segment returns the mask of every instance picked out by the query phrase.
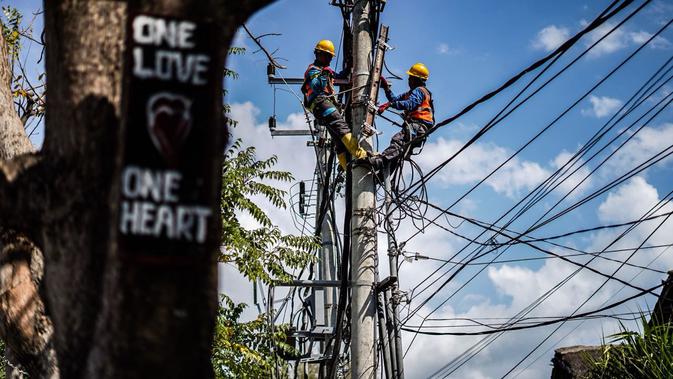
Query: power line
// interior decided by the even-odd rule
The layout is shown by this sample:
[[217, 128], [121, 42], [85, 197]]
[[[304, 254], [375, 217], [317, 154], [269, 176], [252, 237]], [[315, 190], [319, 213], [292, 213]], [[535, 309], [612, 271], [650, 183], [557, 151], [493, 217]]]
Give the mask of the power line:
[[[599, 43], [641, 10], [645, 6], [652, 0], [648, 0], [636, 9], [617, 25], [596, 41], [562, 69], [539, 87], [513, 108], [499, 118], [498, 118], [529, 86], [534, 81], [539, 77], [539, 75], [534, 78], [528, 86], [518, 93], [512, 101], [481, 129], [457, 151], [447, 159], [423, 177], [415, 184], [410, 186], [406, 191], [413, 189], [418, 183], [426, 181], [437, 173], [443, 167], [489, 131], [493, 127], [499, 123], [531, 98], [573, 65]], [[633, 1], [627, 0], [616, 9], [604, 17], [600, 16], [591, 23], [582, 31], [569, 40], [554, 52], [533, 65], [534, 66], [539, 62], [543, 63], [552, 58], [556, 52], [564, 53], [583, 35], [594, 29], [615, 15]], [[444, 121], [450, 122], [461, 116], [472, 108], [469, 106], [464, 110], [458, 113], [459, 114]], [[423, 137], [426, 138], [439, 127], [445, 124], [441, 121]], [[515, 77], [517, 80], [527, 71], [526, 70]], [[573, 41], [567, 48], [562, 49], [569, 41]], [[506, 83], [513, 84], [512, 79]], [[541, 135], [548, 128], [546, 128], [539, 134]], [[493, 92], [493, 94], [498, 93], [500, 89]]]
[[544, 321], [528, 325], [519, 325], [515, 324], [500, 328], [495, 328], [491, 330], [486, 330], [475, 332], [444, 332], [422, 331], [416, 330], [406, 327], [402, 327], [402, 330], [416, 334], [433, 335], [469, 336], [494, 334], [498, 333], [535, 328], [551, 325], [559, 323], [563, 323], [570, 320], [583, 318], [614, 308], [627, 302], [647, 294], [649, 294], [665, 285], [662, 283], [639, 292], [636, 294], [597, 309], [590, 311], [571, 315], [552, 320]]
[[[552, 121], [548, 124], [514, 153], [474, 186], [465, 194], [445, 209], [450, 209], [471, 192], [501, 168], [545, 132], [548, 130], [596, 89], [606, 81], [627, 63], [658, 35], [670, 25], [670, 21], [656, 32], [654, 35], [641, 45], [633, 52], [588, 90], [579, 98], [562, 112]], [[457, 155], [465, 149], [461, 149], [439, 165], [418, 182], [425, 181], [440, 169], [450, 162]], [[599, 40], [584, 51], [555, 76], [543, 84], [538, 90], [544, 87], [559, 74], [576, 62], [578, 59], [590, 51], [601, 40]], [[603, 36], [604, 38], [631, 17], [641, 10], [647, 3], [647, 2], [634, 11], [625, 19]], [[407, 241], [418, 234], [418, 232], [410, 237]]]
[[[494, 334], [480, 341], [471, 347], [458, 357], [451, 361], [438, 372], [441, 372], [451, 367], [455, 367], [449, 373], [453, 372], [458, 369], [477, 354], [497, 339], [501, 334]], [[513, 320], [518, 317], [522, 317], [529, 313], [569, 281], [581, 271], [583, 267], [580, 267], [537, 299], [531, 304], [511, 319]], [[647, 211], [641, 218], [645, 218], [649, 215], [655, 213], [668, 202], [665, 201], [673, 192], [673, 190]], [[632, 225], [609, 243], [604, 249], [605, 251], [631, 231], [635, 229], [636, 225]], [[584, 265], [587, 265], [595, 259], [593, 258]], [[500, 253], [495, 259], [496, 259], [503, 253]], [[424, 320], [428, 318], [427, 315]], [[470, 280], [474, 278], [473, 276]]]
[[[558, 326], [541, 341], [528, 353], [508, 371], [504, 374], [503, 378], [510, 374], [513, 371], [531, 355], [559, 329], [563, 325], [565, 321], [562, 321], [559, 326]], [[598, 289], [593, 292], [586, 300], [581, 303], [571, 315], [572, 317], [580, 309], [607, 284], [608, 280], [605, 280]], [[643, 240], [639, 248], [643, 246], [659, 229], [668, 219], [671, 216], [669, 215]], [[615, 275], [625, 265], [623, 264], [616, 269], [614, 271], [612, 275]], [[628, 262], [638, 250], [637, 248], [624, 262]], [[658, 286], [663, 286], [663, 283]]]
[[[506, 213], [497, 220], [496, 223], [500, 220], [508, 213], [515, 208], [521, 203], [521, 201], [525, 200], [527, 198], [524, 198]], [[434, 272], [435, 273], [439, 270], [441, 269], [441, 267], [434, 271], [433, 274], [432, 274], [427, 278], [422, 282], [424, 282], [434, 275]], [[648, 41], [651, 41], [654, 37], [652, 38], [642, 45], [639, 49], [643, 47], [642, 46], [646, 45], [646, 44], [650, 42]], [[468, 245], [456, 254], [455, 253], [454, 257], [461, 252], [466, 248], [469, 246], [470, 245]], [[408, 239], [406, 240], [408, 241], [416, 235], [418, 235], [418, 232], [417, 232]], [[452, 205], [445, 209], [447, 209], [447, 210], [451, 208], [452, 206], [456, 204], [456, 203], [455, 201]], [[509, 225], [512, 221], [513, 223], [514, 218], [515, 220], [516, 218], [515, 216], [513, 219], [508, 222]], [[663, 28], [657, 33], [659, 33], [665, 28]], [[428, 286], [424, 289], [427, 289], [431, 286]], [[626, 59], [628, 59], [632, 58], [630, 57], [628, 58]], [[517, 216], [517, 217], [521, 215], [520, 214], [518, 215]], [[622, 62], [622, 64], [624, 63], [626, 62]], [[510, 157], [510, 160], [512, 157], [514, 156]], [[484, 181], [482, 179], [482, 181], [480, 183]], [[531, 195], [529, 193], [529, 195], [527, 197]], [[476, 187], [471, 188], [473, 189]], [[491, 175], [493, 173], [492, 171]], [[423, 289], [422, 293], [424, 291]], [[634, 53], [635, 55], [635, 52]], [[656, 73], [655, 74], [656, 76]], [[436, 221], [436, 218], [435, 219]]]
[[[515, 378], [527, 369], [533, 364], [538, 361], [541, 357], [547, 354], [551, 348], [548, 348], [544, 353], [540, 354], [537, 358], [530, 362], [528, 366], [523, 369], [516, 375], [515, 374]], [[573, 333], [587, 320], [583, 320], [578, 324], [552, 346], [558, 345], [559, 343], [572, 333]], [[667, 248], [663, 250], [654, 258], [647, 264], [647, 267], [651, 265], [670, 249], [668, 246]], [[610, 296], [602, 305], [607, 304], [610, 300], [621, 292], [627, 286], [622, 286], [619, 290]], [[638, 312], [633, 312], [639, 315], [638, 319], [651, 314], [643, 311]], [[635, 275], [631, 279], [632, 282], [634, 280], [644, 272], [644, 270], [641, 270]]]
[[[541, 224], [537, 221], [527, 230], [516, 237], [519, 238], [564, 215], [591, 200], [620, 184], [629, 178], [639, 173], [648, 168], [672, 154], [673, 154], [673, 150], [669, 151], [673, 146], [672, 145], [662, 151], [620, 177], [614, 180], [600, 189], [582, 199], [572, 206], [556, 214]], [[673, 100], [673, 94], [668, 94], [670, 98], [666, 104], [647, 120], [639, 130], [640, 130], [662, 112]], [[601, 165], [604, 163], [625, 145], [627, 141], [631, 139], [637, 133], [634, 133], [602, 162]], [[477, 257], [485, 255], [485, 253], [480, 253], [476, 253], [469, 261], [476, 259]], [[455, 273], [446, 281], [442, 287], [462, 269], [460, 266]], [[540, 219], [546, 216], [555, 207], [550, 207]], [[506, 224], [509, 225], [516, 218], [521, 216], [517, 215]], [[595, 172], [597, 169], [596, 167], [587, 177]], [[499, 218], [497, 222], [504, 217], [504, 215]], [[486, 252], [487, 253], [494, 250], [493, 248]], [[427, 303], [428, 299], [423, 303]], [[578, 184], [573, 189], [577, 188]], [[436, 293], [430, 296], [433, 297]], [[430, 287], [427, 285], [426, 289]], [[563, 197], [564, 199], [567, 195]]]

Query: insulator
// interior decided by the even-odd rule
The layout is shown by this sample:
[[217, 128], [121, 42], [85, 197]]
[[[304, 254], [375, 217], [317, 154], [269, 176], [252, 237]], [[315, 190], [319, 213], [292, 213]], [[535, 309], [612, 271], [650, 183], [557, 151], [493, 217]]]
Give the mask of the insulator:
[[275, 69], [276, 69], [274, 65], [270, 63], [268, 63], [267, 68], [267, 76], [275, 76]]
[[299, 214], [303, 216], [304, 214], [305, 216], [305, 183], [306, 182], [302, 181], [299, 184]]
[[277, 125], [275, 116], [270, 116], [268, 120], [268, 126], [270, 131], [275, 131]]

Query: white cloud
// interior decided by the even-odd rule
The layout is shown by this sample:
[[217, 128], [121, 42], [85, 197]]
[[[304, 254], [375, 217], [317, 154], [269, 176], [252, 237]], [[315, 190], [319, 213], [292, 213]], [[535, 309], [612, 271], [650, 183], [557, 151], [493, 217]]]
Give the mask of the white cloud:
[[[465, 319], [485, 317], [496, 318], [508, 318], [525, 308], [576, 270], [577, 266], [557, 260], [548, 260], [539, 268], [510, 264], [488, 267], [486, 278], [500, 296], [482, 300], [468, 291], [453, 300], [432, 316], [444, 321], [428, 321], [425, 325], [448, 325], [465, 324]], [[571, 314], [586, 298], [592, 298], [582, 310], [587, 311], [624, 298], [634, 293], [632, 289], [622, 290], [622, 284], [610, 282], [599, 293], [594, 292], [604, 282], [604, 277], [582, 270], [527, 316], [557, 316]], [[451, 376], [457, 377], [477, 377], [490, 378], [499, 377], [552, 330], [555, 326], [506, 333]], [[467, 349], [483, 339], [478, 336], [429, 336], [419, 335], [405, 360], [405, 370], [412, 379], [427, 377], [447, 363], [455, 359]], [[541, 358], [517, 377], [524, 378], [550, 377], [549, 361], [555, 348], [580, 344], [599, 344], [604, 336], [618, 331], [618, 322], [605, 319], [568, 323], [530, 358]], [[608, 195], [596, 210], [600, 223], [613, 223], [637, 219], [660, 199], [656, 189], [642, 178], [634, 178]], [[627, 266], [621, 269], [617, 276], [641, 287], [648, 287], [658, 284], [666, 275]], [[654, 261], [665, 250], [653, 249], [639, 251], [630, 259], [631, 263], [646, 265], [655, 261], [650, 267], [662, 270], [670, 268], [673, 258], [664, 255]], [[603, 249], [624, 230], [601, 230], [579, 245], [589, 252]], [[662, 219], [637, 228], [626, 236], [621, 243], [615, 244], [613, 248], [636, 247]], [[654, 304], [654, 297], [649, 297], [614, 308], [611, 312], [638, 311]], [[673, 231], [672, 219], [649, 242], [653, 244], [671, 243]], [[596, 259], [590, 266], [606, 273], [612, 273], [619, 264]], [[485, 329], [478, 326], [473, 328], [439, 328], [432, 331], [472, 331]], [[467, 309], [459, 311], [453, 306], [468, 297], [471, 303]], [[626, 259], [632, 251], [609, 255], [616, 259]], [[410, 333], [403, 333], [403, 343], [408, 344], [414, 335]], [[435, 306], [430, 305], [419, 313], [426, 314]], [[568, 156], [565, 152], [555, 159], [560, 162]], [[420, 319], [411, 320], [409, 325], [419, 325]], [[448, 291], [437, 295], [439, 299], [446, 298]], [[527, 360], [519, 369], [527, 366], [532, 360]], [[573, 258], [581, 263], [588, 259]], [[661, 211], [673, 209], [670, 204]]]
[[[574, 161], [561, 171], [564, 175], [559, 179], [562, 180], [556, 189], [556, 191], [564, 194], [570, 192], [572, 189], [571, 197], [575, 197], [581, 194], [589, 188], [593, 181], [591, 176], [589, 176], [591, 169], [585, 165], [581, 165], [585, 162], [582, 159]], [[552, 165], [555, 169], [559, 169], [568, 163], [574, 154], [563, 150], [553, 160]], [[573, 190], [576, 186], [578, 187]]]
[[[444, 185], [463, 184], [473, 184], [480, 180], [494, 169], [501, 163], [506, 160], [510, 153], [507, 149], [496, 145], [483, 143], [476, 143], [461, 153], [435, 176]], [[524, 189], [531, 189], [545, 178], [547, 174], [546, 170], [537, 163], [514, 158], [485, 182], [497, 192], [512, 196]], [[426, 143], [423, 153], [416, 159], [426, 173], [428, 171], [456, 152], [463, 146], [464, 142], [459, 140], [453, 139], [448, 140], [440, 137], [434, 142]]]
[[448, 43], [442, 42], [437, 45], [437, 46], [436, 50], [438, 54], [443, 55], [456, 55], [460, 53], [460, 49], [450, 47]]
[[[667, 148], [673, 144], [673, 123], [666, 123], [657, 127], [648, 126], [644, 128], [619, 150], [608, 162], [608, 170], [621, 173], [625, 172], [639, 165]], [[669, 156], [658, 163], [659, 166], [664, 165], [671, 161], [673, 158]]]
[[598, 207], [598, 215], [602, 223], [619, 222], [625, 222], [642, 216], [642, 211], [651, 207], [658, 201], [658, 195], [657, 190], [646, 182], [644, 178], [640, 177], [634, 177], [624, 185], [619, 187], [617, 191], [609, 194], [605, 201]]
[[[629, 39], [627, 33], [626, 34], [621, 26], [610, 34], [593, 48], [589, 53], [590, 56], [596, 57], [615, 52], [628, 46]], [[588, 47], [599, 40], [613, 29], [617, 25], [609, 22], [598, 27], [587, 36], [586, 45]], [[586, 26], [585, 22], [582, 26]]]
[[[436, 180], [445, 185], [467, 185], [476, 183], [495, 169], [511, 155], [511, 151], [503, 147], [487, 143], [475, 143], [456, 157], [451, 162], [435, 175]], [[546, 167], [534, 161], [522, 160], [516, 157], [511, 160], [490, 177], [485, 183], [495, 191], [510, 197], [515, 197], [523, 191], [532, 189], [551, 175], [552, 171], [558, 169], [571, 158], [571, 153], [563, 151]], [[423, 153], [416, 159], [425, 173], [435, 167], [456, 152], [464, 145], [463, 141], [455, 139], [447, 139], [440, 137], [436, 141], [426, 143]], [[569, 177], [564, 177], [564, 182], [555, 190], [563, 193], [567, 192], [583, 178], [589, 171], [588, 167], [583, 167]], [[587, 180], [574, 192], [573, 197], [589, 187], [591, 181]], [[564, 175], [569, 175], [573, 170]]]
[[[624, 27], [620, 27], [614, 31], [594, 47], [589, 53], [590, 56], [597, 57], [615, 52], [631, 45], [639, 45], [644, 43], [653, 35], [645, 31], [629, 31]], [[590, 46], [604, 36], [614, 28], [617, 24], [608, 22], [600, 26], [588, 35], [584, 46]], [[670, 41], [660, 36], [658, 36], [649, 43], [648, 47], [654, 49], [665, 49], [671, 47]], [[587, 21], [582, 21], [580, 26], [584, 27], [587, 25]]]
[[[653, 34], [645, 31], [639, 31], [637, 32], [630, 32], [628, 36], [633, 43], [638, 44], [642, 44], [649, 40]], [[665, 38], [660, 36], [656, 36], [650, 43], [649, 46], [654, 49], [666, 49], [671, 47], [671, 42]]]
[[[307, 174], [312, 173], [315, 162], [315, 155], [311, 147], [306, 146], [306, 137], [272, 137], [268, 128], [266, 115], [261, 116], [258, 108], [251, 102], [231, 104], [230, 117], [238, 122], [238, 126], [231, 130], [233, 138], [242, 138], [244, 146], [255, 146], [259, 159], [264, 159], [274, 155], [278, 155], [278, 162], [275, 168], [280, 170], [289, 171], [298, 179], [304, 179]], [[308, 129], [304, 113], [292, 113], [284, 120], [278, 120], [277, 129], [289, 129], [293, 130]]]
[[551, 25], [546, 27], [539, 31], [535, 39], [532, 43], [532, 46], [537, 49], [547, 51], [552, 51], [558, 47], [569, 38], [570, 32], [567, 28], [563, 27], [558, 27], [554, 25]]
[[590, 95], [589, 100], [591, 104], [591, 108], [582, 109], [581, 114], [588, 116], [592, 116], [598, 118], [606, 117], [611, 115], [621, 107], [623, 103], [622, 101], [618, 99], [605, 96], [600, 96]]

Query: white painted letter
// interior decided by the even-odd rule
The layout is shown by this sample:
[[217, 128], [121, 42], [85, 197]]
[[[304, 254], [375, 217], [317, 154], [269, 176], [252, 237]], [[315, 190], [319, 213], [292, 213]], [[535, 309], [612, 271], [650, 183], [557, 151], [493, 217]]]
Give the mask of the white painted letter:
[[140, 15], [142, 16], [137, 16], [133, 22], [133, 34], [135, 42], [142, 44], [152, 44], [153, 40], [153, 36], [155, 33], [155, 26], [154, 28], [155, 19], [150, 17]]

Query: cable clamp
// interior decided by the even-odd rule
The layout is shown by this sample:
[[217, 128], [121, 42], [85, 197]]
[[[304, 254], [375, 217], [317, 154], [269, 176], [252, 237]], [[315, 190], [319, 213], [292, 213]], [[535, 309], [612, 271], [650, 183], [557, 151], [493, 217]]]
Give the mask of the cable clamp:
[[407, 304], [408, 304], [412, 301], [409, 297], [407, 292], [399, 289], [399, 286], [395, 286], [397, 287], [392, 288], [392, 294], [391, 299], [394, 305], [398, 305], [402, 303], [403, 302]]
[[385, 50], [387, 50], [392, 51], [396, 48], [390, 45], [385, 41], [381, 39], [379, 39], [378, 42], [381, 46], [383, 46]]
[[367, 123], [363, 123], [360, 130], [361, 134], [365, 137], [370, 137], [374, 135], [374, 134], [378, 135], [382, 135], [384, 133], [380, 131], [379, 131], [375, 128]]
[[378, 108], [373, 100], [370, 99], [367, 103], [367, 108], [368, 112], [373, 113], [377, 112], [378, 110]]

